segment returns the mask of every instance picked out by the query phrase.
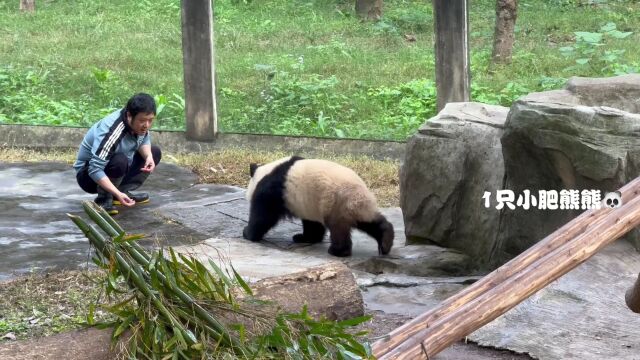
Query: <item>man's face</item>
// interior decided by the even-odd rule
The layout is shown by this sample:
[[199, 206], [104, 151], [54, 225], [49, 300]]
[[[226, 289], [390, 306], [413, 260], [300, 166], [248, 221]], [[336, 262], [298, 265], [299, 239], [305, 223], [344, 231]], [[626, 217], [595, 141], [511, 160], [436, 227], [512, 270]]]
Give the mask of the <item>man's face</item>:
[[133, 131], [137, 135], [144, 135], [151, 127], [153, 121], [155, 117], [155, 113], [138, 113], [133, 119], [128, 114], [129, 124]]

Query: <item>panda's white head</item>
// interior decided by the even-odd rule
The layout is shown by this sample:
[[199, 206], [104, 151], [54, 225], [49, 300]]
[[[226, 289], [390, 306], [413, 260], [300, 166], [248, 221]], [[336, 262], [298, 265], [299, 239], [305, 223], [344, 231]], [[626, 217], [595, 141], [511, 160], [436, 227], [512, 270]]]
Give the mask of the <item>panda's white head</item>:
[[269, 163], [263, 164], [251, 163], [249, 166], [249, 172], [251, 177], [249, 183], [247, 187], [246, 195], [246, 199], [250, 202], [257, 185], [264, 177], [268, 175], [273, 171], [275, 167], [291, 159], [291, 156], [287, 156], [289, 157], [282, 158]]

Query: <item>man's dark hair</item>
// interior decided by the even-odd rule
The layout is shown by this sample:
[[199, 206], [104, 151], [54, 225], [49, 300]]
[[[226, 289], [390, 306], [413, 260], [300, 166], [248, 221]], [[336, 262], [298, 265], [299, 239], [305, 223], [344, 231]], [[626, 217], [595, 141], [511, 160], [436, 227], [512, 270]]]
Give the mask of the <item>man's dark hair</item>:
[[138, 93], [131, 97], [127, 102], [125, 110], [130, 113], [131, 117], [134, 118], [139, 113], [151, 113], [156, 114], [156, 104], [152, 96], [148, 94], [144, 93]]

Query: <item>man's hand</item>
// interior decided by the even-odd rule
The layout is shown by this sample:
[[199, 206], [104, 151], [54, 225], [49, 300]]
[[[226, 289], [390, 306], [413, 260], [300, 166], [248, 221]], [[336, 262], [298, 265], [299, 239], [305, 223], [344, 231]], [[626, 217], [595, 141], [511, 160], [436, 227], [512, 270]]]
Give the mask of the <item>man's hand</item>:
[[121, 192], [120, 192], [116, 195], [115, 195], [119, 202], [123, 205], [130, 207], [134, 205], [135, 205], [135, 201], [127, 196], [127, 195]]
[[155, 168], [155, 163], [152, 156], [148, 156], [145, 161], [144, 165], [141, 169], [141, 171], [151, 173]]

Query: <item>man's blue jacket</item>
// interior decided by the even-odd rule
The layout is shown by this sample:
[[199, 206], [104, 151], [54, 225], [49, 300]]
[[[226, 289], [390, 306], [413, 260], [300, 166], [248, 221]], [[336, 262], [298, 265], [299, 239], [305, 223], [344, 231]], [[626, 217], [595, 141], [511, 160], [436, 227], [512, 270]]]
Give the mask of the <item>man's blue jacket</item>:
[[126, 109], [119, 109], [110, 114], [93, 125], [88, 131], [79, 147], [77, 159], [73, 166], [76, 172], [82, 171], [83, 166], [88, 165], [88, 175], [96, 182], [106, 176], [104, 169], [111, 157], [115, 153], [122, 153], [126, 155], [131, 166], [133, 157], [141, 145], [150, 145], [150, 135], [148, 131], [145, 135], [135, 135], [126, 120]]

